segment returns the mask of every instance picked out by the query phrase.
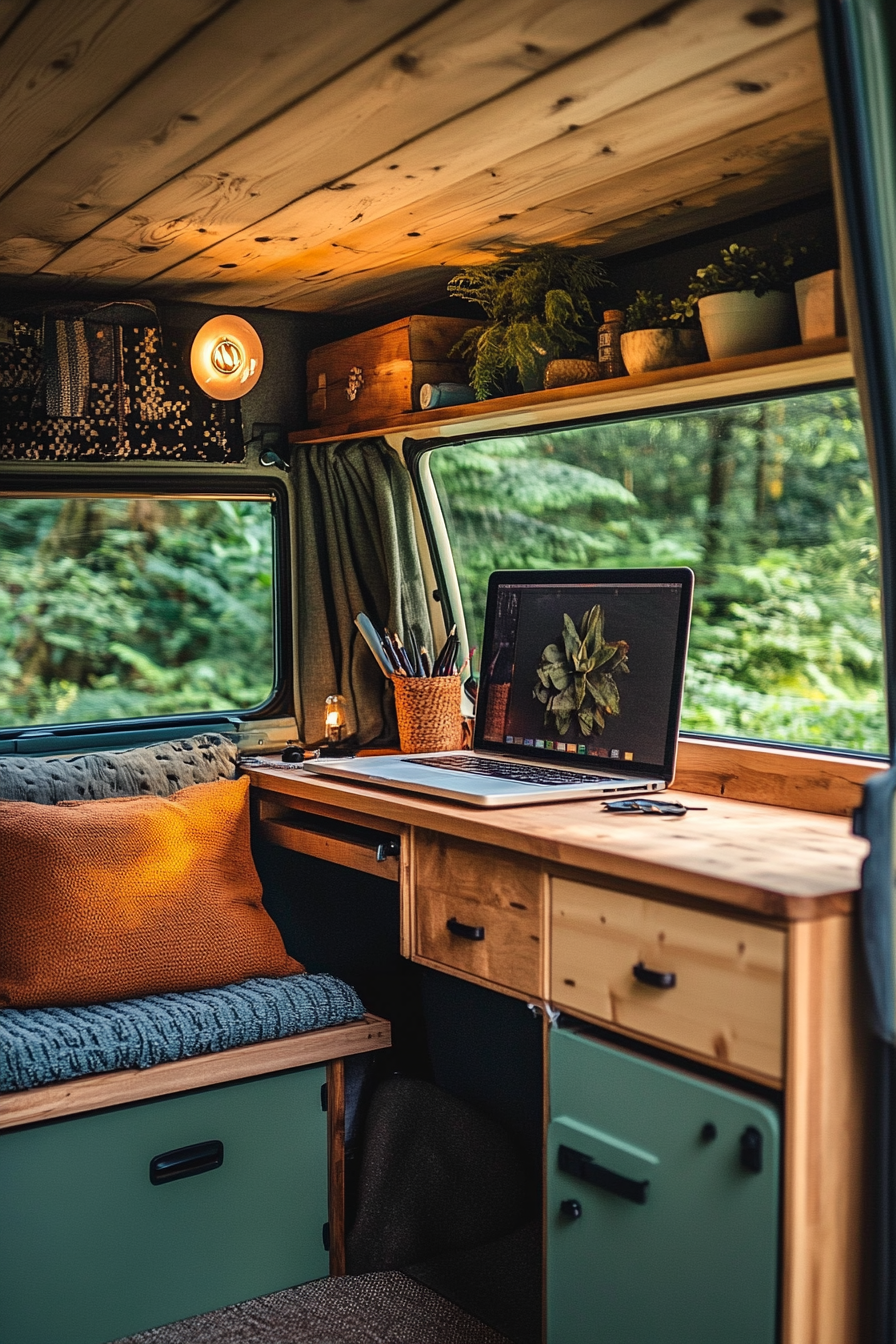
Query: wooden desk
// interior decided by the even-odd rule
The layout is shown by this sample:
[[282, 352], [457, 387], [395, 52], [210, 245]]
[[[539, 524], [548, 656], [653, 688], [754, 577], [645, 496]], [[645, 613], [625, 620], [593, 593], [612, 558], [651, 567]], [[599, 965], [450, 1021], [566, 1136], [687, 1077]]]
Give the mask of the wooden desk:
[[[853, 1344], [860, 1338], [861, 1240], [866, 1116], [865, 1037], [857, 991], [852, 912], [866, 844], [851, 835], [848, 819], [672, 791], [669, 796], [705, 810], [674, 818], [607, 815], [597, 801], [489, 810], [264, 768], [250, 770], [256, 826], [272, 842], [381, 873], [400, 884], [403, 954], [416, 961], [520, 998], [545, 1001], [619, 1033], [781, 1090], [784, 1122], [783, 1187], [782, 1341], [786, 1344]], [[704, 988], [676, 998], [677, 1012], [667, 1013], [662, 998], [615, 979], [617, 962], [631, 967], [632, 956], [676, 958]], [[400, 859], [376, 860], [376, 845], [391, 835], [402, 839]], [[448, 918], [467, 935], [446, 934]]]

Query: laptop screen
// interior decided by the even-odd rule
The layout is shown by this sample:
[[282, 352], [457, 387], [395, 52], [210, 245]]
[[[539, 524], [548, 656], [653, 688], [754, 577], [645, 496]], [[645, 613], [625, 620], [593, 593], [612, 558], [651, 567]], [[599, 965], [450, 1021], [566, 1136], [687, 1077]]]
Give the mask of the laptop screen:
[[674, 771], [693, 587], [693, 573], [687, 568], [602, 571], [498, 571], [490, 577], [475, 730], [475, 748], [568, 765], [609, 768], [615, 773], [654, 773], [670, 780]]

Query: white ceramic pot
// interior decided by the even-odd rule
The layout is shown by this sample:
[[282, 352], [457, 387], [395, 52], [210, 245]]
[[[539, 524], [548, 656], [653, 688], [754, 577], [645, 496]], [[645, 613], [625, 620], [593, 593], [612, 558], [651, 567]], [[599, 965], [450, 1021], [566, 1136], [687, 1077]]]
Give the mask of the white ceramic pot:
[[665, 326], [660, 328], [637, 330], [623, 333], [621, 337], [621, 352], [627, 371], [631, 375], [697, 363], [707, 360], [707, 352], [702, 333], [699, 329], [687, 329]]
[[701, 298], [698, 305], [701, 324], [710, 359], [714, 360], [781, 348], [798, 342], [798, 332], [793, 291], [771, 291], [758, 298], [752, 291], [719, 293]]
[[795, 297], [798, 312], [801, 338], [803, 343], [846, 335], [846, 330], [840, 271], [834, 269], [797, 281], [795, 285]]

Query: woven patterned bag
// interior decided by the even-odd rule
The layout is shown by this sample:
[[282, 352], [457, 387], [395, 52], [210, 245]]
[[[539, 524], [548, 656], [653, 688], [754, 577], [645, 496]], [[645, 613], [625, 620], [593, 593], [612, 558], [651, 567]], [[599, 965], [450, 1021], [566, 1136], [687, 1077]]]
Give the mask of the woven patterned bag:
[[460, 749], [463, 744], [463, 724], [461, 712], [461, 679], [459, 675], [440, 677], [393, 677], [393, 681], [401, 750], [406, 753], [428, 752]]

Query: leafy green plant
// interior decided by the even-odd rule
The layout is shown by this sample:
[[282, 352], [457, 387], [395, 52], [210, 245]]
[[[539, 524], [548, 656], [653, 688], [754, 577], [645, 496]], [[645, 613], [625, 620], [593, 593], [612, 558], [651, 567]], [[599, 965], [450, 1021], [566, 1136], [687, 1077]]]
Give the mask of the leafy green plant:
[[468, 330], [450, 353], [470, 361], [470, 380], [478, 400], [505, 392], [505, 377], [515, 369], [524, 388], [532, 391], [540, 382], [546, 360], [574, 354], [577, 347], [589, 344], [588, 330], [596, 321], [591, 299], [595, 291], [611, 283], [602, 264], [587, 252], [551, 244], [542, 244], [518, 251], [508, 251], [489, 264], [464, 268], [448, 282], [448, 293], [480, 305], [489, 321]]
[[742, 245], [734, 242], [720, 252], [720, 262], [713, 262], [699, 269], [689, 283], [687, 298], [678, 303], [674, 319], [680, 322], [696, 316], [698, 299], [719, 293], [752, 291], [758, 298], [773, 290], [786, 290], [796, 278], [811, 268], [812, 243], [797, 244], [790, 240], [776, 238], [765, 248]]
[[626, 641], [608, 642], [604, 640], [604, 612], [599, 604], [584, 613], [578, 630], [570, 614], [564, 613], [562, 644], [550, 643], [543, 651], [536, 672], [539, 680], [532, 693], [545, 707], [544, 725], [553, 723], [558, 734], [565, 736], [575, 716], [580, 732], [586, 736], [603, 733], [606, 716], [619, 714], [619, 693], [615, 678], [617, 672], [628, 672], [627, 656], [629, 647]]
[[668, 303], [662, 294], [647, 290], [637, 290], [635, 299], [626, 310], [626, 331], [653, 330], [676, 323], [679, 327], [698, 327], [698, 317], [695, 306], [688, 310], [688, 300], [673, 297]]
[[647, 330], [656, 329], [669, 324], [671, 317], [670, 307], [661, 293], [639, 289], [633, 302], [626, 309], [626, 331]]

